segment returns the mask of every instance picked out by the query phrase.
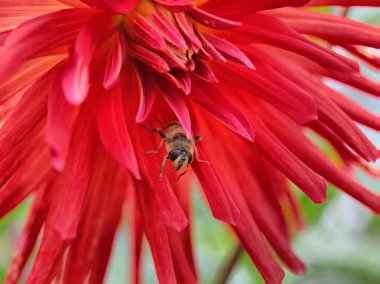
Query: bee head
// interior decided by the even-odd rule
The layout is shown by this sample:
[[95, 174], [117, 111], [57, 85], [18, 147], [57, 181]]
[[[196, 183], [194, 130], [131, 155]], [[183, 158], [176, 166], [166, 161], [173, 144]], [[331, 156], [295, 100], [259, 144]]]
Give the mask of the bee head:
[[184, 150], [176, 149], [174, 149], [170, 151], [168, 157], [173, 163], [175, 167], [176, 172], [177, 171], [183, 167], [184, 165], [186, 166], [190, 165], [193, 159], [193, 158], [192, 154]]

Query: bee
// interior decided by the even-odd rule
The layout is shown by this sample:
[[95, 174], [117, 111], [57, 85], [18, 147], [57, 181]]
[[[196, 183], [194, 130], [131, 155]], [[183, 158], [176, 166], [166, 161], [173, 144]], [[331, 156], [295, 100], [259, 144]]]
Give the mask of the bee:
[[[162, 163], [161, 170], [159, 177], [159, 180], [162, 180], [165, 168], [165, 164], [168, 159], [173, 163], [175, 171], [181, 170], [180, 169], [185, 166], [188, 167], [193, 161], [195, 155], [196, 162], [209, 164], [209, 162], [204, 160], [200, 160], [196, 145], [202, 138], [201, 136], [195, 136], [191, 135], [188, 139], [182, 125], [178, 122], [172, 122], [166, 125], [164, 125], [159, 121], [163, 129], [156, 128], [152, 128], [145, 125], [141, 124], [141, 126], [151, 131], [156, 132], [162, 137], [162, 141], [160, 143], [156, 151], [149, 151], [145, 153], [149, 155], [159, 153], [164, 143], [166, 144], [167, 156], [165, 156]], [[187, 170], [178, 176], [176, 181], [188, 172]]]

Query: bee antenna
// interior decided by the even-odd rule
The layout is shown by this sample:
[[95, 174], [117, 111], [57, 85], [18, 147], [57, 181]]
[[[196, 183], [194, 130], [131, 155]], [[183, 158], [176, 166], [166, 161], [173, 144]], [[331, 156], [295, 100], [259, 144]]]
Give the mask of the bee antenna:
[[177, 178], [175, 182], [175, 184], [178, 184], [179, 179], [189, 171], [187, 169], [186, 171], [180, 174]]

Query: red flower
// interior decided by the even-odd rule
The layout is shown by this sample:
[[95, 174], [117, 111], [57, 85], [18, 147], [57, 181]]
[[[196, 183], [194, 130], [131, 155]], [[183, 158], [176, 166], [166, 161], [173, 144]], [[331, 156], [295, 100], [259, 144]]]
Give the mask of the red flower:
[[[43, 237], [27, 283], [49, 283], [53, 278], [67, 283], [102, 282], [125, 203], [132, 214], [134, 282], [139, 282], [140, 258], [143, 235], [148, 239], [160, 283], [197, 282], [190, 232], [189, 180], [197, 178], [202, 187], [214, 217], [231, 226], [267, 283], [280, 283], [285, 273], [270, 251], [263, 235], [287, 267], [295, 273], [303, 273], [306, 267], [291, 248], [291, 235], [294, 225], [303, 226], [298, 206], [288, 180], [296, 185], [316, 203], [325, 201], [327, 180], [377, 213], [380, 213], [380, 197], [362, 186], [344, 169], [340, 168], [304, 135], [303, 129], [309, 128], [331, 143], [346, 164], [357, 164], [369, 169], [366, 163], [378, 159], [378, 151], [357, 126], [355, 122], [380, 130], [379, 119], [324, 83], [326, 77], [376, 96], [380, 95], [379, 86], [362, 75], [356, 62], [332, 51], [328, 46], [337, 45], [379, 68], [378, 58], [363, 52], [363, 47], [380, 48], [380, 29], [341, 17], [318, 13], [298, 7], [309, 5], [361, 5], [380, 6], [380, 1], [298, 0], [214, 0], [210, 1], [170, 0], [82, 0], [42, 1], [6, 0], [0, 4], [1, 29], [0, 38], [0, 87], [1, 121], [6, 121], [0, 132], [0, 217], [5, 215], [29, 195], [34, 194], [33, 206], [7, 277], [7, 283], [17, 282], [41, 233]], [[201, 163], [193, 158], [192, 169], [177, 185], [174, 168], [167, 163], [162, 181], [158, 179], [165, 153], [147, 156], [145, 152], [156, 149], [161, 136], [138, 125], [142, 122], [151, 127], [160, 127], [157, 118], [165, 124], [178, 120], [177, 131], [185, 142], [184, 133], [192, 142], [195, 135], [203, 135], [203, 140], [195, 145], [200, 158], [211, 163]], [[188, 164], [193, 149], [181, 153]], [[302, 34], [320, 38], [314, 42]]]

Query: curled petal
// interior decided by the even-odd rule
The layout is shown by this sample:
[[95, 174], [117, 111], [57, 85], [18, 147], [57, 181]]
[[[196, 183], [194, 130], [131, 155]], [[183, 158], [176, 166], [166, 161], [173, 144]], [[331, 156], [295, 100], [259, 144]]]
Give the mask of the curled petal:
[[118, 23], [117, 19], [104, 13], [98, 13], [88, 21], [81, 30], [76, 41], [75, 46], [70, 52], [70, 56], [66, 64], [62, 77], [62, 85], [66, 99], [72, 104], [77, 105], [81, 104], [86, 99], [90, 85], [90, 65], [98, 44], [100, 43], [102, 38], [106, 35], [110, 35], [114, 30]]
[[206, 35], [204, 35], [208, 42], [212, 45], [220, 52], [225, 56], [232, 60], [244, 65], [250, 69], [255, 69], [254, 65], [252, 63], [248, 57], [238, 48], [231, 43], [227, 41], [216, 36]]
[[155, 98], [156, 93], [154, 80], [151, 74], [144, 68], [138, 68], [137, 79], [137, 84], [136, 88], [140, 98], [140, 102], [136, 117], [136, 122], [140, 123], [144, 121], [147, 117], [152, 109]]
[[209, 13], [201, 9], [197, 8], [194, 8], [186, 12], [188, 15], [198, 22], [206, 26], [217, 29], [227, 29], [239, 26], [242, 24], [239, 22], [233, 21], [225, 19]]
[[127, 45], [125, 37], [120, 33], [116, 34], [115, 44], [112, 51], [108, 56], [107, 63], [103, 85], [105, 89], [110, 89], [117, 83], [123, 65], [126, 58], [126, 53]]

